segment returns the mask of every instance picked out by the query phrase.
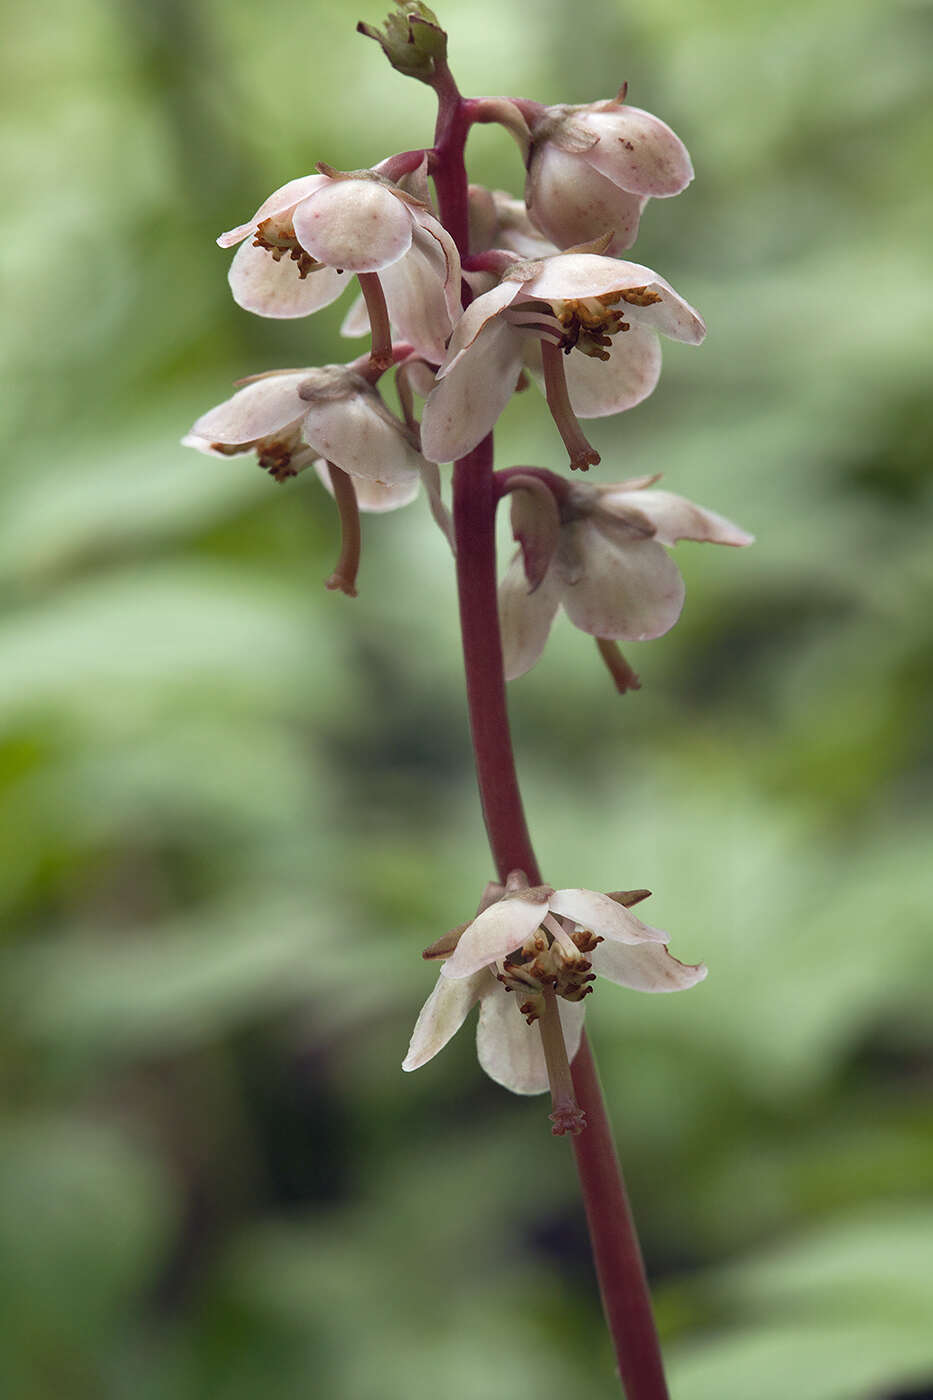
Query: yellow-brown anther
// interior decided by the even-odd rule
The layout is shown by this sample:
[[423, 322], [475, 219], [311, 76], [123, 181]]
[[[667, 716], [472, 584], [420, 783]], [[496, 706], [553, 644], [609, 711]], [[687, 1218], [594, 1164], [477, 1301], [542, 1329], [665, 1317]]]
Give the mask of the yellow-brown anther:
[[281, 484], [298, 474], [296, 469], [292, 464], [292, 445], [280, 438], [261, 439], [256, 445], [259, 466], [268, 472], [277, 483]]
[[567, 354], [575, 347], [592, 358], [608, 361], [612, 335], [629, 331], [631, 325], [624, 320], [624, 313], [614, 308], [617, 302], [627, 295], [623, 292], [612, 292], [589, 298], [566, 300], [554, 303], [554, 313], [565, 331], [560, 347]]
[[662, 300], [660, 294], [648, 290], [646, 286], [624, 289], [618, 295], [629, 304], [640, 307], [644, 307], [658, 303]]
[[286, 253], [297, 265], [299, 279], [304, 280], [309, 273], [323, 266], [312, 257], [298, 242], [291, 221], [272, 216], [259, 223], [253, 239], [253, 246], [269, 251], [276, 262], [280, 261]]
[[519, 1009], [530, 1025], [542, 1014], [541, 994], [548, 987], [557, 995], [571, 1002], [579, 1002], [593, 989], [589, 984], [595, 980], [590, 961], [585, 955], [593, 950], [603, 940], [585, 929], [568, 936], [579, 951], [576, 957], [542, 929], [504, 962], [496, 978], [510, 991], [516, 991], [525, 998]]

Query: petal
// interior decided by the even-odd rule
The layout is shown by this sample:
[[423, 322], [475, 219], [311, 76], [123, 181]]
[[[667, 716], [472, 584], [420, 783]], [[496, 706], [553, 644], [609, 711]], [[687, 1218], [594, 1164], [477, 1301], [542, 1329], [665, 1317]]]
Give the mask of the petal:
[[443, 281], [446, 303], [451, 325], [458, 319], [462, 311], [461, 292], [461, 262], [456, 243], [444, 226], [429, 212], [412, 208], [411, 213], [416, 226], [413, 233], [413, 241], [430, 247], [433, 243], [442, 257], [444, 266]]
[[611, 255], [617, 255], [632, 246], [637, 236], [640, 216], [645, 200], [614, 183], [580, 157], [563, 151], [547, 142], [537, 151], [531, 166], [526, 187], [528, 206], [538, 226], [561, 249], [589, 241], [611, 230], [614, 236], [606, 251]]
[[264, 377], [240, 389], [231, 398], [211, 409], [194, 423], [192, 433], [209, 441], [230, 444], [249, 444], [274, 433], [303, 417], [304, 407], [297, 388], [307, 379], [309, 371], [299, 370]]
[[635, 945], [646, 943], [665, 944], [669, 936], [663, 931], [643, 923], [628, 909], [605, 894], [581, 888], [569, 888], [555, 891], [548, 901], [551, 912], [573, 920], [577, 924], [605, 939], [620, 943]]
[[643, 306], [633, 303], [617, 305], [625, 311], [625, 319], [631, 323], [649, 326], [667, 336], [692, 344], [700, 344], [705, 334], [705, 325], [698, 313], [658, 274], [646, 266], [589, 253], [565, 253], [545, 260], [536, 276], [524, 285], [523, 295], [549, 301], [584, 298], [634, 290], [657, 294], [659, 300]]
[[410, 482], [413, 473], [417, 484], [421, 458], [405, 436], [402, 425], [395, 420], [374, 391], [352, 393], [344, 397], [333, 397], [323, 394], [308, 401], [302, 432], [305, 441], [321, 456], [353, 475], [392, 486]]
[[686, 989], [695, 985], [707, 976], [706, 965], [685, 965], [673, 957], [663, 945], [644, 943], [636, 947], [607, 942], [601, 944], [588, 955], [597, 974], [625, 987], [644, 992], [670, 992]]
[[437, 462], [455, 461], [469, 453], [490, 431], [515, 390], [521, 368], [521, 334], [504, 321], [493, 317], [457, 361], [456, 367], [437, 380], [425, 406], [421, 428], [422, 451], [428, 459]]
[[[191, 431], [180, 440], [180, 445], [193, 448], [203, 454], [217, 458], [226, 459], [233, 455], [230, 449], [226, 451], [220, 451], [213, 447], [210, 440]], [[249, 444], [243, 444], [240, 450], [245, 453], [250, 450]]]
[[560, 600], [560, 585], [550, 570], [535, 592], [530, 592], [520, 550], [515, 555], [499, 586], [498, 601], [505, 676], [506, 680], [516, 679], [532, 668], [542, 653]]
[[481, 998], [477, 1030], [477, 1054], [480, 1065], [490, 1078], [513, 1093], [531, 1095], [546, 1092], [549, 1086], [548, 1074], [539, 1030], [536, 1024], [528, 1025], [519, 1010], [515, 995], [496, 982], [494, 988]]
[[346, 338], [354, 338], [361, 337], [370, 333], [370, 322], [365, 300], [360, 293], [353, 301], [345, 316], [340, 328], [340, 334]]
[[386, 187], [371, 180], [347, 179], [326, 179], [324, 185], [295, 209], [293, 224], [299, 243], [314, 257], [332, 267], [354, 272], [379, 271], [395, 262], [409, 250], [412, 237], [412, 218], [407, 206]]
[[507, 896], [480, 913], [463, 933], [453, 954], [442, 966], [440, 975], [453, 979], [468, 977], [480, 969], [504, 958], [523, 944], [539, 926], [548, 911], [547, 901], [540, 898], [529, 898], [527, 891]]
[[[402, 507], [412, 502], [418, 494], [419, 479], [413, 475], [409, 478], [391, 485], [353, 475], [352, 480], [359, 508], [362, 512], [383, 513]], [[332, 483], [324, 459], [318, 459], [313, 463], [316, 474], [330, 495], [334, 495]]]
[[442, 249], [438, 242], [417, 230], [407, 255], [380, 272], [380, 280], [385, 296], [390, 319], [402, 339], [408, 341], [420, 355], [438, 365], [443, 360], [453, 325], [445, 285], [447, 265]]
[[587, 116], [587, 126], [599, 136], [598, 143], [586, 151], [583, 157], [590, 165], [624, 189], [643, 196], [668, 197], [680, 193], [692, 180], [694, 172], [687, 148], [667, 124], [644, 110], [629, 106], [622, 106], [611, 110], [595, 111]]
[[438, 977], [435, 987], [422, 1008], [415, 1025], [407, 1055], [402, 1065], [403, 1070], [412, 1071], [430, 1060], [446, 1045], [463, 1023], [471, 1008], [479, 998], [484, 984], [489, 981], [489, 973], [482, 972], [473, 977], [454, 982]]
[[574, 625], [593, 636], [619, 640], [646, 640], [665, 634], [676, 622], [683, 607], [684, 585], [678, 569], [664, 549], [651, 538], [632, 538], [630, 528], [617, 541], [590, 521], [579, 521], [564, 528], [556, 566], [559, 573], [564, 572], [565, 581], [560, 600]]
[[480, 334], [494, 317], [517, 298], [522, 290], [520, 282], [506, 280], [499, 283], [483, 294], [478, 295], [457, 321], [444, 359], [438, 372], [438, 378], [442, 379], [452, 370], [466, 351], [471, 348]]
[[615, 491], [610, 487], [600, 491], [598, 508], [611, 512], [633, 508], [648, 518], [655, 527], [657, 542], [670, 546], [680, 539], [716, 543], [738, 547], [752, 544], [755, 538], [723, 516], [708, 510], [674, 493], [661, 490]]
[[566, 379], [571, 405], [575, 413], [582, 418], [605, 417], [632, 408], [649, 396], [658, 384], [662, 359], [659, 338], [653, 330], [630, 323], [630, 330], [613, 336], [609, 361], [603, 361], [574, 350], [564, 361]]
[[303, 279], [299, 277], [297, 265], [287, 256], [277, 261], [268, 250], [243, 242], [233, 259], [227, 276], [234, 299], [243, 309], [267, 317], [284, 319], [304, 316], [331, 304], [346, 288], [348, 279], [327, 266], [311, 272]]
[[[477, 1031], [477, 1053], [480, 1065], [493, 1080], [514, 1093], [532, 1095], [546, 1092], [550, 1086], [539, 1029], [536, 1024], [528, 1025], [519, 1011], [515, 994], [507, 992], [498, 982], [482, 996]], [[558, 1006], [568, 1058], [572, 1062], [578, 1052], [584, 1024], [585, 1002], [571, 1003], [559, 998]]]
[[260, 206], [250, 221], [224, 233], [216, 240], [219, 246], [226, 248], [234, 246], [255, 230], [260, 222], [267, 218], [284, 213], [326, 183], [327, 178], [320, 173], [294, 179], [278, 189]]

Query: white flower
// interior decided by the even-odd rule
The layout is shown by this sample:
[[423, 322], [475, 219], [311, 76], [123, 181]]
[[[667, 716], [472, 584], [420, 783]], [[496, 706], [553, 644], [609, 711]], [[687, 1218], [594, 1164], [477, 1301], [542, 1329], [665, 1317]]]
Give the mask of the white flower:
[[684, 144], [666, 124], [643, 110], [625, 105], [618, 99], [584, 105], [549, 107], [531, 123], [532, 141], [525, 195], [529, 212], [536, 225], [562, 249], [613, 231], [613, 238], [606, 251], [615, 256], [633, 245], [637, 235], [640, 216], [648, 197], [670, 197], [682, 191], [694, 176], [691, 162]]
[[[528, 351], [542, 353], [549, 405], [575, 465], [587, 465], [573, 440], [575, 434], [587, 446], [573, 416], [602, 417], [630, 408], [652, 393], [661, 371], [658, 332], [690, 344], [698, 344], [706, 333], [702, 318], [657, 273], [641, 265], [586, 252], [567, 252], [532, 262], [516, 262], [497, 285], [471, 303], [457, 322], [422, 418], [422, 450], [429, 461], [444, 462], [464, 457], [488, 434], [514, 391]], [[565, 374], [570, 407], [558, 402]]]
[[[332, 303], [346, 286], [345, 273], [378, 274], [391, 320], [403, 338], [434, 363], [439, 362], [460, 307], [460, 263], [456, 244], [425, 203], [427, 192], [422, 166], [402, 178], [418, 192], [414, 193], [386, 178], [382, 167], [346, 174], [332, 170], [292, 180], [268, 197], [249, 221], [221, 235], [217, 242], [225, 248], [240, 244], [228, 274], [234, 298], [245, 309], [264, 316], [282, 318], [303, 316]], [[382, 165], [392, 169], [392, 159]]]
[[667, 934], [638, 920], [620, 900], [643, 898], [647, 891], [611, 896], [580, 888], [554, 890], [548, 886], [530, 887], [517, 871], [503, 886], [491, 886], [479, 916], [426, 951], [425, 957], [444, 958], [436, 985], [418, 1017], [403, 1068], [411, 1072], [435, 1056], [459, 1029], [473, 1005], [480, 1002], [476, 1049], [481, 1066], [497, 1083], [518, 1094], [539, 1094], [552, 1087], [536, 1021], [543, 1015], [546, 997], [556, 994], [567, 1057], [571, 1061], [579, 1048], [584, 1016], [583, 1000], [597, 974], [622, 986], [649, 992], [677, 991], [694, 985], [706, 976], [706, 967], [683, 965], [666, 952]]
[[501, 190], [490, 190], [480, 185], [469, 185], [469, 205], [470, 248], [473, 255], [495, 248], [512, 251], [523, 259], [538, 259], [556, 254], [560, 249], [542, 235], [530, 218], [524, 202]]
[[[736, 546], [752, 544], [754, 538], [722, 516], [704, 509], [671, 492], [648, 489], [656, 478], [644, 478], [612, 485], [596, 486], [577, 481], [566, 483], [566, 493], [557, 505], [561, 522], [546, 571], [535, 565], [535, 587], [529, 585], [521, 549], [516, 553], [499, 587], [499, 606], [506, 679], [514, 679], [529, 670], [541, 656], [556, 611], [562, 605], [575, 626], [599, 639], [644, 640], [662, 635], [677, 622], [684, 600], [684, 584], [678, 569], [663, 547], [684, 539]], [[522, 505], [524, 520], [537, 507], [527, 501]]]
[[247, 383], [230, 398], [200, 417], [183, 443], [208, 454], [226, 456], [255, 451], [260, 465], [279, 481], [295, 475], [320, 457], [367, 483], [376, 483], [396, 494], [392, 504], [404, 504], [415, 495], [424, 461], [413, 443], [412, 434], [391, 413], [369, 380], [349, 366], [328, 366], [323, 368], [276, 371]]

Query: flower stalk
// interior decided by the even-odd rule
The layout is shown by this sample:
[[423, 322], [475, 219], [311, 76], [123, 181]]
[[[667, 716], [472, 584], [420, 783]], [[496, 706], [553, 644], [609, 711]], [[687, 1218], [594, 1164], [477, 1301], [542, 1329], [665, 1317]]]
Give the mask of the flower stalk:
[[[532, 885], [540, 883], [541, 875], [532, 846], [519, 787], [509, 725], [497, 599], [495, 516], [500, 490], [493, 469], [493, 441], [491, 432], [468, 455], [454, 463], [453, 511], [459, 608], [470, 725], [479, 790], [489, 842], [499, 879], [504, 883], [511, 871], [522, 870]], [[600, 1292], [627, 1400], [667, 1400], [668, 1393], [641, 1252], [595, 1066], [585, 1034], [571, 1070], [572, 1095], [560, 1090], [554, 1104], [555, 1129], [573, 1123], [572, 1139]], [[467, 182], [464, 152], [469, 123], [464, 103], [444, 63], [436, 85], [439, 107], [432, 171], [442, 219], [463, 257], [469, 253]], [[555, 1037], [562, 1039], [552, 992], [543, 1043], [547, 1060], [559, 1058]]]

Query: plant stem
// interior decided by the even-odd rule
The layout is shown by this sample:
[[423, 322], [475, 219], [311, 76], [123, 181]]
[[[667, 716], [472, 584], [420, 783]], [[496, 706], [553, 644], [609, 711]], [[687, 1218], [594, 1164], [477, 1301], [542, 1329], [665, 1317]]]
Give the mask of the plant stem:
[[629, 1400], [668, 1400], [668, 1391], [639, 1240], [615, 1147], [595, 1062], [585, 1032], [571, 1068], [576, 1098], [587, 1119], [587, 1129], [572, 1139], [605, 1316], [613, 1341], [624, 1391]]
[[454, 467], [453, 498], [459, 607], [471, 730], [480, 795], [490, 845], [500, 881], [504, 882], [511, 870], [522, 870], [532, 885], [542, 882], [528, 830], [517, 780], [506, 703], [506, 693], [498, 617], [495, 542], [496, 493], [493, 472], [493, 443], [491, 434]]
[[[513, 870], [522, 870], [533, 885], [542, 879], [530, 839], [518, 783], [508, 718], [497, 600], [495, 517], [501, 490], [493, 471], [493, 441], [491, 433], [468, 455], [453, 465], [453, 507], [458, 593], [468, 704], [478, 786], [491, 850], [500, 882]], [[618, 1359], [620, 1377], [628, 1400], [669, 1400], [642, 1258], [595, 1066], [585, 1036], [572, 1066], [573, 1090], [589, 1124], [574, 1140], [574, 1150], [605, 1315]], [[432, 171], [442, 220], [464, 256], [469, 254], [467, 182], [464, 149], [472, 112], [444, 63], [435, 82], [439, 106]]]

